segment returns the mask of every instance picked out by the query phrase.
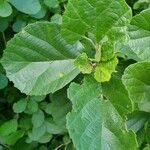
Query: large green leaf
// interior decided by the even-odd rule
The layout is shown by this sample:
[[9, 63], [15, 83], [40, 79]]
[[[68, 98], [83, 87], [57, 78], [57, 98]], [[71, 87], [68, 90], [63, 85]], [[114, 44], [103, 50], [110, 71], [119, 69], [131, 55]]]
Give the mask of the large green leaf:
[[[66, 40], [72, 43], [83, 38], [86, 36], [92, 40], [97, 48], [101, 49], [102, 54], [102, 58], [101, 59], [105, 61], [110, 59], [113, 58], [114, 48], [115, 50], [115, 45], [117, 41], [123, 41], [127, 39], [126, 34], [126, 25], [128, 25], [131, 19], [131, 10], [127, 5], [124, 0], [74, 0], [70, 0], [68, 3], [66, 10], [63, 17], [62, 32]], [[90, 33], [91, 36], [87, 36], [89, 35], [86, 33]]]
[[87, 80], [85, 80], [83, 85], [79, 85], [74, 83], [71, 84], [68, 91], [68, 96], [72, 102], [73, 104], [73, 108], [72, 112], [68, 114], [67, 119], [67, 126], [70, 135], [73, 140], [75, 146], [77, 150], [126, 150], [128, 147], [128, 150], [135, 150], [137, 145], [136, 144], [135, 136], [133, 133], [126, 130], [125, 125], [122, 119], [114, 107], [110, 102], [109, 100], [105, 100], [101, 95], [101, 85], [91, 78], [87, 78]]
[[131, 26], [129, 28], [129, 34], [131, 39], [129, 43], [129, 45], [131, 49], [135, 54], [138, 57], [139, 61], [148, 60], [150, 60], [150, 9], [148, 9], [144, 11], [137, 15], [132, 19]]
[[120, 115], [124, 117], [129, 113], [131, 112], [133, 108], [132, 107], [132, 103], [128, 95], [128, 93], [125, 88], [121, 80], [121, 77], [117, 75], [113, 75], [110, 81], [102, 84], [102, 88], [104, 96], [110, 100], [113, 105]]
[[123, 76], [123, 82], [126, 87], [127, 91], [128, 90], [130, 98], [135, 102], [139, 102], [150, 101], [150, 62], [141, 62], [129, 66], [125, 71], [124, 75]]
[[9, 0], [12, 5], [14, 6], [20, 11], [27, 14], [35, 14], [40, 11], [41, 7], [39, 0], [24, 0], [26, 1], [18, 0]]
[[10, 80], [14, 82], [14, 85], [24, 93], [31, 95], [46, 95], [47, 93], [54, 92], [63, 87], [67, 84], [79, 74], [79, 70], [74, 66], [74, 60], [78, 55], [81, 49], [81, 44], [77, 43], [78, 44], [71, 45], [67, 44], [61, 36], [59, 32], [61, 28], [57, 25], [46, 22], [37, 22], [39, 23], [32, 24], [28, 26], [14, 37], [13, 39], [8, 42], [6, 49], [3, 56], [2, 63], [7, 72], [7, 76]]

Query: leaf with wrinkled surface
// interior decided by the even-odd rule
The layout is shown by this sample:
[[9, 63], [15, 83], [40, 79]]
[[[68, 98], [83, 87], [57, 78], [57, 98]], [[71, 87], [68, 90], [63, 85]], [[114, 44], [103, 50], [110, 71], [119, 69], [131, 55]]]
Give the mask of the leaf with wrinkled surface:
[[49, 93], [52, 93], [63, 87], [76, 77], [79, 73], [79, 71], [74, 65], [74, 60], [78, 55], [81, 50], [81, 44], [77, 43], [78, 44], [71, 45], [67, 44], [61, 36], [59, 32], [61, 28], [57, 24], [53, 24], [46, 22], [40, 22], [31, 24], [19, 33], [11, 40], [8, 43], [2, 59], [2, 63], [7, 72], [7, 76], [21, 92], [25, 93], [29, 95], [45, 95]]
[[118, 63], [118, 60], [115, 56], [114, 58], [108, 61], [104, 62], [102, 62], [96, 67], [94, 75], [95, 79], [99, 82], [105, 82], [110, 80], [111, 79], [111, 75], [114, 71], [115, 72], [116, 67]]
[[135, 150], [137, 146], [135, 138], [135, 136], [133, 133], [126, 130], [125, 126], [121, 117], [113, 106], [108, 100], [104, 100], [101, 96], [101, 85], [91, 78], [87, 78], [87, 80], [85, 80], [83, 85], [79, 85], [74, 83], [71, 84], [68, 91], [68, 96], [72, 102], [73, 104], [73, 110], [68, 114], [67, 119], [67, 127], [69, 131], [69, 133], [77, 150], [105, 150], [103, 149], [112, 150], [126, 150], [127, 146], [129, 150]]
[[62, 32], [65, 39], [71, 43], [75, 43], [75, 42], [84, 38], [85, 38], [86, 34], [88, 33], [92, 34], [94, 38], [92, 39], [96, 47], [96, 44], [100, 45], [102, 53], [102, 60], [106, 61], [114, 57], [114, 53], [115, 47], [116, 42], [120, 41], [122, 42], [127, 41], [128, 38], [126, 30], [127, 28], [126, 26], [129, 24], [132, 16], [131, 10], [127, 5], [124, 0], [91, 0], [69, 0], [68, 4], [65, 11], [63, 18], [62, 28]]

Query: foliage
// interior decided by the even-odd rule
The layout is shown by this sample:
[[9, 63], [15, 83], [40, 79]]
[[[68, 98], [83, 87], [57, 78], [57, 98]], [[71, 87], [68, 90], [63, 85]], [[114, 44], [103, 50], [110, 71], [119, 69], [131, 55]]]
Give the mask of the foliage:
[[62, 150], [60, 149], [70, 150], [148, 150], [150, 145], [150, 80], [150, 0], [144, 0], [133, 1], [115, 0], [68, 0], [30, 0], [26, 1], [18, 0], [0, 0], [0, 49], [1, 61], [0, 70], [0, 130], [0, 150]]

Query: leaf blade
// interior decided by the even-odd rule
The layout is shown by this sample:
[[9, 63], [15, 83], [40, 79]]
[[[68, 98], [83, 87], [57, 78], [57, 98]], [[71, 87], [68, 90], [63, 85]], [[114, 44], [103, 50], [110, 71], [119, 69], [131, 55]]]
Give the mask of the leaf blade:
[[32, 24], [26, 27], [23, 31], [18, 34], [10, 41], [8, 43], [1, 62], [6, 70], [9, 79], [14, 82], [15, 87], [19, 88], [22, 92], [31, 95], [45, 95], [52, 92], [52, 93], [63, 87], [76, 77], [79, 73], [79, 71], [74, 65], [74, 58], [80, 53], [81, 49], [81, 44], [78, 43], [74, 45], [70, 45], [66, 43], [59, 33], [60, 29], [58, 25], [45, 22], [37, 22], [39, 23]]

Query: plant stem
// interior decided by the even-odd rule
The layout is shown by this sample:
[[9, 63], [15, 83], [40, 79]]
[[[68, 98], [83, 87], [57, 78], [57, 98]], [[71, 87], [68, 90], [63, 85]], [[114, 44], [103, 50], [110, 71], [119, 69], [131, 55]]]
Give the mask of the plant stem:
[[5, 46], [5, 48], [7, 43], [6, 40], [5, 33], [3, 31], [2, 34]]
[[55, 148], [54, 150], [58, 150], [60, 148], [69, 144], [70, 142], [69, 140], [69, 142], [62, 144]]

